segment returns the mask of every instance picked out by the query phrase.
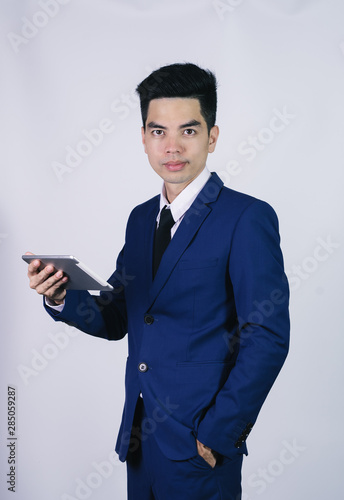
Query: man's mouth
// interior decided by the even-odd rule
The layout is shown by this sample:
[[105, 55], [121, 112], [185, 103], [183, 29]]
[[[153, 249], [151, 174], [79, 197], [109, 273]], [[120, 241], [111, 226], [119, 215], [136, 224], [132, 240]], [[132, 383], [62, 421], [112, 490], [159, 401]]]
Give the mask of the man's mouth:
[[183, 169], [186, 164], [186, 162], [178, 161], [171, 161], [164, 163], [164, 165], [169, 171], [178, 171], [182, 169]]

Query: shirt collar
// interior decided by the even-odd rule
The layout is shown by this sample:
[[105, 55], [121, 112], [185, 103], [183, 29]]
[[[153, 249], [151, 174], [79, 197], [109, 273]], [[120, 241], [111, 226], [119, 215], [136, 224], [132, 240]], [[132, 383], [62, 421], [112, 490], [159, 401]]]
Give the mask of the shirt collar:
[[211, 176], [211, 174], [206, 166], [199, 175], [189, 184], [188, 184], [174, 200], [171, 204], [166, 198], [165, 189], [164, 184], [162, 190], [160, 197], [160, 208], [158, 216], [156, 221], [159, 221], [162, 208], [166, 205], [170, 208], [174, 221], [177, 222], [186, 212], [190, 207], [197, 196]]

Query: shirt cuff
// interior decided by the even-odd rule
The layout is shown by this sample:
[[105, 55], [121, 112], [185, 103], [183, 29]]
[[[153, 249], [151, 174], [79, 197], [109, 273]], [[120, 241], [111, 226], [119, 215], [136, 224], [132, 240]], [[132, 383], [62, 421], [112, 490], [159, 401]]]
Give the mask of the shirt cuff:
[[51, 301], [46, 297], [45, 298], [45, 302], [46, 306], [47, 306], [57, 312], [62, 312], [63, 309], [65, 304], [64, 303], [59, 305], [53, 305]]

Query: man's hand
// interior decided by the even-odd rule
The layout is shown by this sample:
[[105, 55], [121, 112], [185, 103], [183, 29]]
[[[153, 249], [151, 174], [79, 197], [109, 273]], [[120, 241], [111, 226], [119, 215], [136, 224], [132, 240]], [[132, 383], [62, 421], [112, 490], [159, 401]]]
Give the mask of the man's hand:
[[[64, 285], [68, 282], [68, 277], [64, 276], [62, 271], [56, 271], [52, 265], [49, 265], [40, 270], [41, 263], [38, 259], [31, 262], [28, 267], [28, 275], [30, 282], [30, 288], [34, 289], [39, 294], [43, 295], [52, 302], [52, 305], [58, 305], [63, 304], [66, 293]], [[35, 255], [30, 252], [26, 252], [26, 255]]]
[[213, 452], [212, 449], [206, 446], [200, 442], [201, 441], [196, 440], [197, 444], [197, 450], [199, 455], [213, 468], [215, 467], [217, 459], [216, 454], [216, 452]]

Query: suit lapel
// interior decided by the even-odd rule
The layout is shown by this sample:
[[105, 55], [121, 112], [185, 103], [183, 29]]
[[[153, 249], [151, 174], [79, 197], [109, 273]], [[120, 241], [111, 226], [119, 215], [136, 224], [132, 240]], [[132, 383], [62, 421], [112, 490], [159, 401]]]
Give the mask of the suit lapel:
[[[211, 212], [212, 208], [208, 205], [216, 200], [223, 185], [217, 174], [213, 174], [201, 191], [185, 215], [175, 234], [162, 257], [161, 261], [150, 290], [149, 299], [149, 306], [151, 308], [161, 290], [164, 286], [174, 268], [189, 245], [202, 224]], [[154, 235], [154, 229], [151, 235], [148, 250], [150, 257], [149, 261], [150, 275], [152, 277], [152, 258]]]

